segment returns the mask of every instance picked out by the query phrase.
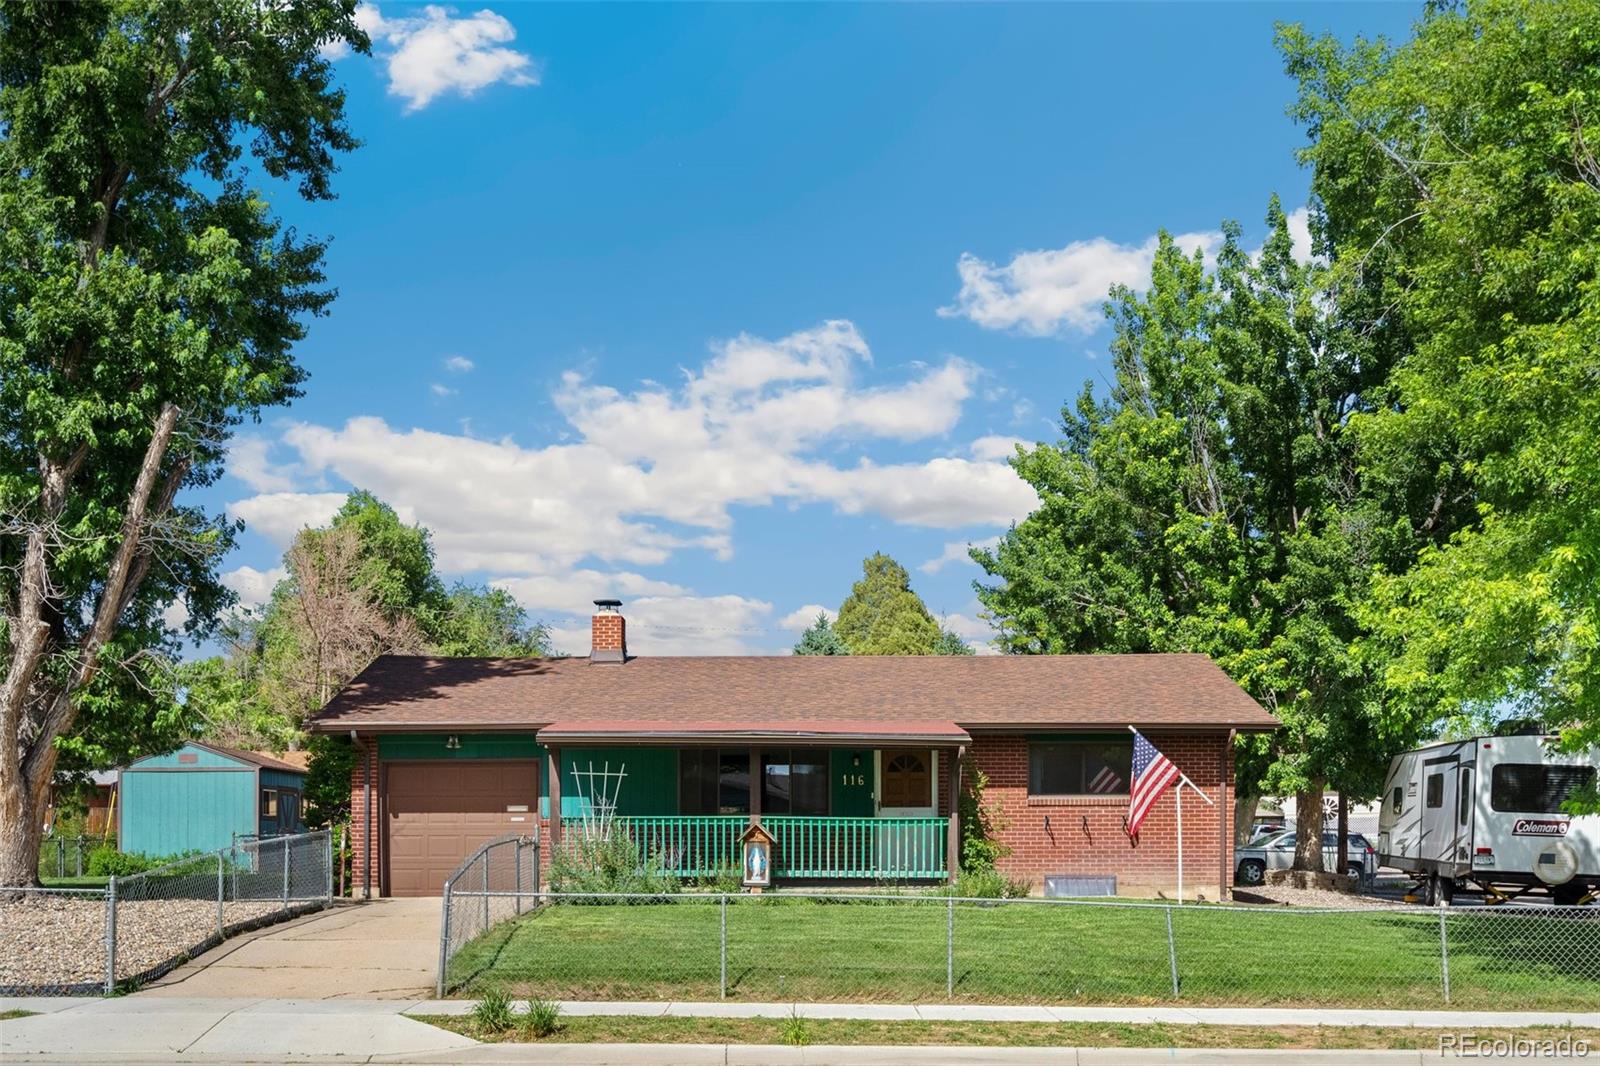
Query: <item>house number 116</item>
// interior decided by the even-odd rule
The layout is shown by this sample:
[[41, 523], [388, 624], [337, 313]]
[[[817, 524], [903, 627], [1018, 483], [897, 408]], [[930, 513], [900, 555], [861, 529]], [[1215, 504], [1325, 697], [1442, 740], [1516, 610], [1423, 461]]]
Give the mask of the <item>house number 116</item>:
[[858, 774], [846, 773], [842, 775], [842, 784], [845, 786], [865, 786], [865, 774]]

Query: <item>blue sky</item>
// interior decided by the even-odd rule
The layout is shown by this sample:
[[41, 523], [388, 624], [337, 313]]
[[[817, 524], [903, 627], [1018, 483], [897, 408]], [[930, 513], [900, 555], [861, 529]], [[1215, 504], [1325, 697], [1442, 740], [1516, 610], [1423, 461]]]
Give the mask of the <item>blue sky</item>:
[[839, 606], [867, 553], [884, 549], [904, 563], [931, 609], [980, 646], [985, 639], [964, 551], [1027, 513], [1033, 495], [1003, 463], [1014, 442], [1053, 439], [1060, 404], [1105, 371], [1099, 304], [1112, 281], [1138, 282], [1158, 227], [1207, 247], [1226, 218], [1258, 238], [1269, 193], [1301, 206], [1308, 180], [1292, 158], [1304, 135], [1283, 114], [1293, 91], [1272, 45], [1273, 23], [1289, 19], [1343, 35], [1406, 35], [1414, 5], [545, 6], [426, 8], [384, 3], [363, 9], [376, 54], [339, 58], [352, 127], [366, 145], [345, 160], [335, 201], [307, 206], [282, 187], [265, 190], [290, 224], [333, 240], [327, 268], [341, 295], [298, 352], [311, 375], [305, 398], [240, 431], [227, 477], [204, 497], [249, 525], [223, 570], [247, 603], [262, 597], [296, 528], [323, 521], [352, 485], [371, 489], [432, 531], [444, 574], [507, 585], [570, 651], [586, 650], [588, 601], [609, 594], [625, 599], [632, 650], [647, 654], [782, 651], [806, 616]]

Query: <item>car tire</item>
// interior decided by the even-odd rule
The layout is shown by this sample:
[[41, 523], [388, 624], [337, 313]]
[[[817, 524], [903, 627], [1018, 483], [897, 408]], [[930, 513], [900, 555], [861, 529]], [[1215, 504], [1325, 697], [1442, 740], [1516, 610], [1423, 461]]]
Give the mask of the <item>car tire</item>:
[[1262, 885], [1265, 879], [1265, 865], [1262, 861], [1254, 859], [1248, 859], [1240, 862], [1236, 874], [1236, 882], [1241, 885], [1254, 886]]
[[1360, 864], [1350, 863], [1346, 869], [1346, 875], [1358, 881], [1364, 880], [1365, 870]]

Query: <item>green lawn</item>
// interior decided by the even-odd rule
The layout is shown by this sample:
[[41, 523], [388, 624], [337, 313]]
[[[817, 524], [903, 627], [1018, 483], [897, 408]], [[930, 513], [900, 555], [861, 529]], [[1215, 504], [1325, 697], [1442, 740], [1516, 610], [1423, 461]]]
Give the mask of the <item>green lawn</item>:
[[[815, 1000], [1133, 1004], [1173, 1001], [1165, 908], [1153, 907], [958, 904], [955, 911], [954, 990], [947, 996], [946, 907], [942, 902], [828, 902], [768, 896], [738, 899], [728, 906], [727, 996], [748, 1001]], [[1188, 907], [1172, 909], [1182, 1002], [1201, 1004], [1334, 1005], [1419, 1008], [1443, 1006], [1438, 914], [1434, 911], [1317, 913], [1281, 909]], [[493, 930], [464, 947], [451, 961], [451, 985], [463, 995], [497, 984], [516, 994], [565, 999], [716, 999], [719, 995], [719, 909], [714, 902], [678, 897], [674, 902], [636, 906], [555, 904]], [[1452, 1007], [1600, 1008], [1600, 914], [1553, 919], [1504, 912], [1450, 915]]]

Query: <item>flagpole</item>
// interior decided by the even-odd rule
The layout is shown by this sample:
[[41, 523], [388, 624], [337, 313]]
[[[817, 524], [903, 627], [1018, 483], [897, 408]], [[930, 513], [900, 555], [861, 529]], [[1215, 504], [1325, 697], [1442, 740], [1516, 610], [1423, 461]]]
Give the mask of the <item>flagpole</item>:
[[[1180, 907], [1183, 902], [1183, 844], [1182, 821], [1182, 786], [1186, 785], [1193, 790], [1210, 806], [1216, 806], [1215, 802], [1190, 780], [1186, 774], [1179, 770], [1179, 781], [1175, 787], [1177, 842], [1177, 900]], [[1139, 735], [1136, 727], [1130, 724], [1126, 727], [1135, 735]], [[1219, 886], [1219, 890], [1224, 886]]]

